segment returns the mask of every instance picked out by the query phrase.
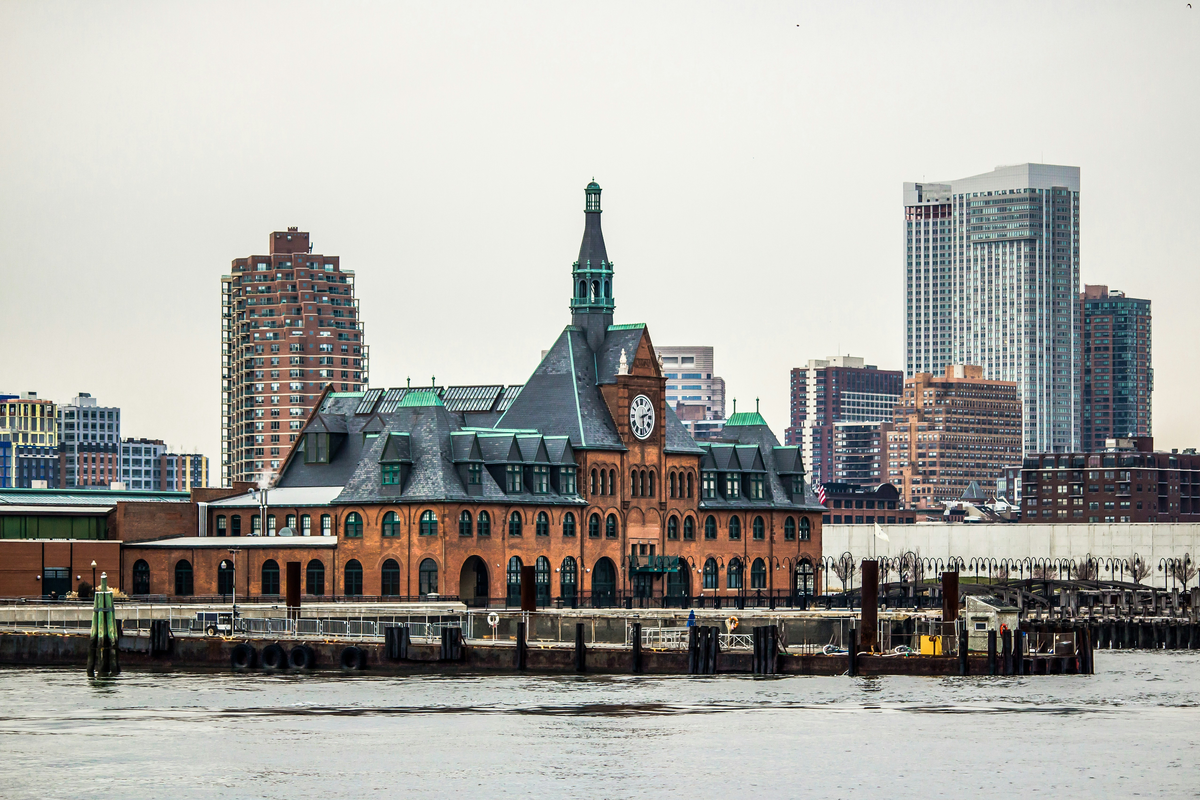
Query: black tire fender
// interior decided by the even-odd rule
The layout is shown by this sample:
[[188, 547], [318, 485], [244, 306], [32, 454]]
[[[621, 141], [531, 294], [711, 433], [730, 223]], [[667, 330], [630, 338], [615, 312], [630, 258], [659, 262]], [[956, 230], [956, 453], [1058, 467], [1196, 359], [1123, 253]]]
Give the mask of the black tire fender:
[[366, 654], [361, 648], [353, 645], [344, 648], [341, 653], [340, 662], [342, 670], [347, 671], [360, 671], [364, 669], [366, 665]]
[[258, 656], [257, 650], [249, 643], [243, 642], [236, 645], [233, 649], [231, 655], [231, 666], [236, 671], [245, 671], [253, 668], [257, 666]]
[[288, 664], [292, 669], [299, 670], [307, 670], [312, 668], [315, 662], [315, 655], [311, 648], [305, 645], [297, 645], [291, 649], [288, 658]]
[[265, 669], [274, 670], [283, 669], [288, 666], [288, 655], [278, 643], [272, 643], [264, 648], [261, 655], [261, 661], [262, 665]]

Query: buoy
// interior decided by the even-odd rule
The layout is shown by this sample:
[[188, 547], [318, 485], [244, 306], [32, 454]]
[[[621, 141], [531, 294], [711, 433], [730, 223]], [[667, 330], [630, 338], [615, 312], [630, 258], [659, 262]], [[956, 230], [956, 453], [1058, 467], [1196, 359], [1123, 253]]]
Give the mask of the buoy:
[[498, 626], [499, 618], [498, 614], [495, 612], [490, 612], [487, 618], [488, 625], [494, 628]]

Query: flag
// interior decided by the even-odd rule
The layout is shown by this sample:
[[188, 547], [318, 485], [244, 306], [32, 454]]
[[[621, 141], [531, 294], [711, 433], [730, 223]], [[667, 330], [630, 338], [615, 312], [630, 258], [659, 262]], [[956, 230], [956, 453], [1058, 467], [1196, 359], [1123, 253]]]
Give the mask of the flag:
[[890, 540], [886, 533], [883, 530], [878, 523], [875, 523], [875, 529], [874, 533], [875, 537], [880, 539], [886, 542], [890, 542]]
[[821, 505], [825, 505], [826, 501], [826, 494], [825, 489], [823, 484], [818, 484], [817, 493], [817, 497], [818, 501]]

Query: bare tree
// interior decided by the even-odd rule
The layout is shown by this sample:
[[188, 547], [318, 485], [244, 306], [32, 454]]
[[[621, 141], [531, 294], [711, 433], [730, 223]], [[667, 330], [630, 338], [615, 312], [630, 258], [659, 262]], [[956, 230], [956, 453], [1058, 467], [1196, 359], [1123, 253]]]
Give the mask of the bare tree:
[[857, 573], [857, 567], [852, 558], [843, 558], [834, 563], [831, 567], [841, 583], [844, 591], [850, 582]]
[[1046, 580], [1057, 577], [1055, 567], [1046, 565], [1038, 564], [1033, 567], [1032, 572], [1032, 577], [1036, 580]]
[[1185, 562], [1183, 559], [1175, 559], [1170, 562], [1170, 576], [1185, 586], [1198, 575], [1198, 567], [1189, 560]]
[[1143, 579], [1150, 575], [1153, 570], [1143, 557], [1135, 554], [1133, 558], [1129, 560], [1129, 569], [1135, 583], [1141, 583]]
[[1087, 581], [1097, 580], [1099, 576], [1099, 566], [1098, 562], [1081, 559], [1073, 566], [1072, 572], [1076, 580]]

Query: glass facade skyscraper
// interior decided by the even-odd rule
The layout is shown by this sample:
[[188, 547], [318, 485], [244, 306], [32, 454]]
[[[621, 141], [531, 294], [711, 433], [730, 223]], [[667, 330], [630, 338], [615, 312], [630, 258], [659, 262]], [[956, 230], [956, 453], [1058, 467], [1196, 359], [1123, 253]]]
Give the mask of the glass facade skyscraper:
[[1066, 166], [1026, 164], [998, 168], [992, 172], [942, 183], [905, 183], [905, 376], [942, 373], [949, 364], [981, 365], [985, 379], [1017, 382], [1023, 408], [1022, 435], [1024, 452], [1071, 452], [1080, 446], [1081, 394], [1079, 294], [1079, 168]]
[[1151, 334], [1151, 305], [1149, 300], [1129, 298], [1122, 292], [1101, 286], [1085, 286], [1080, 298], [1082, 325], [1082, 390], [1083, 402], [1082, 425], [1082, 450], [1089, 453], [1102, 451], [1108, 438], [1152, 436], [1151, 400], [1153, 389]]

